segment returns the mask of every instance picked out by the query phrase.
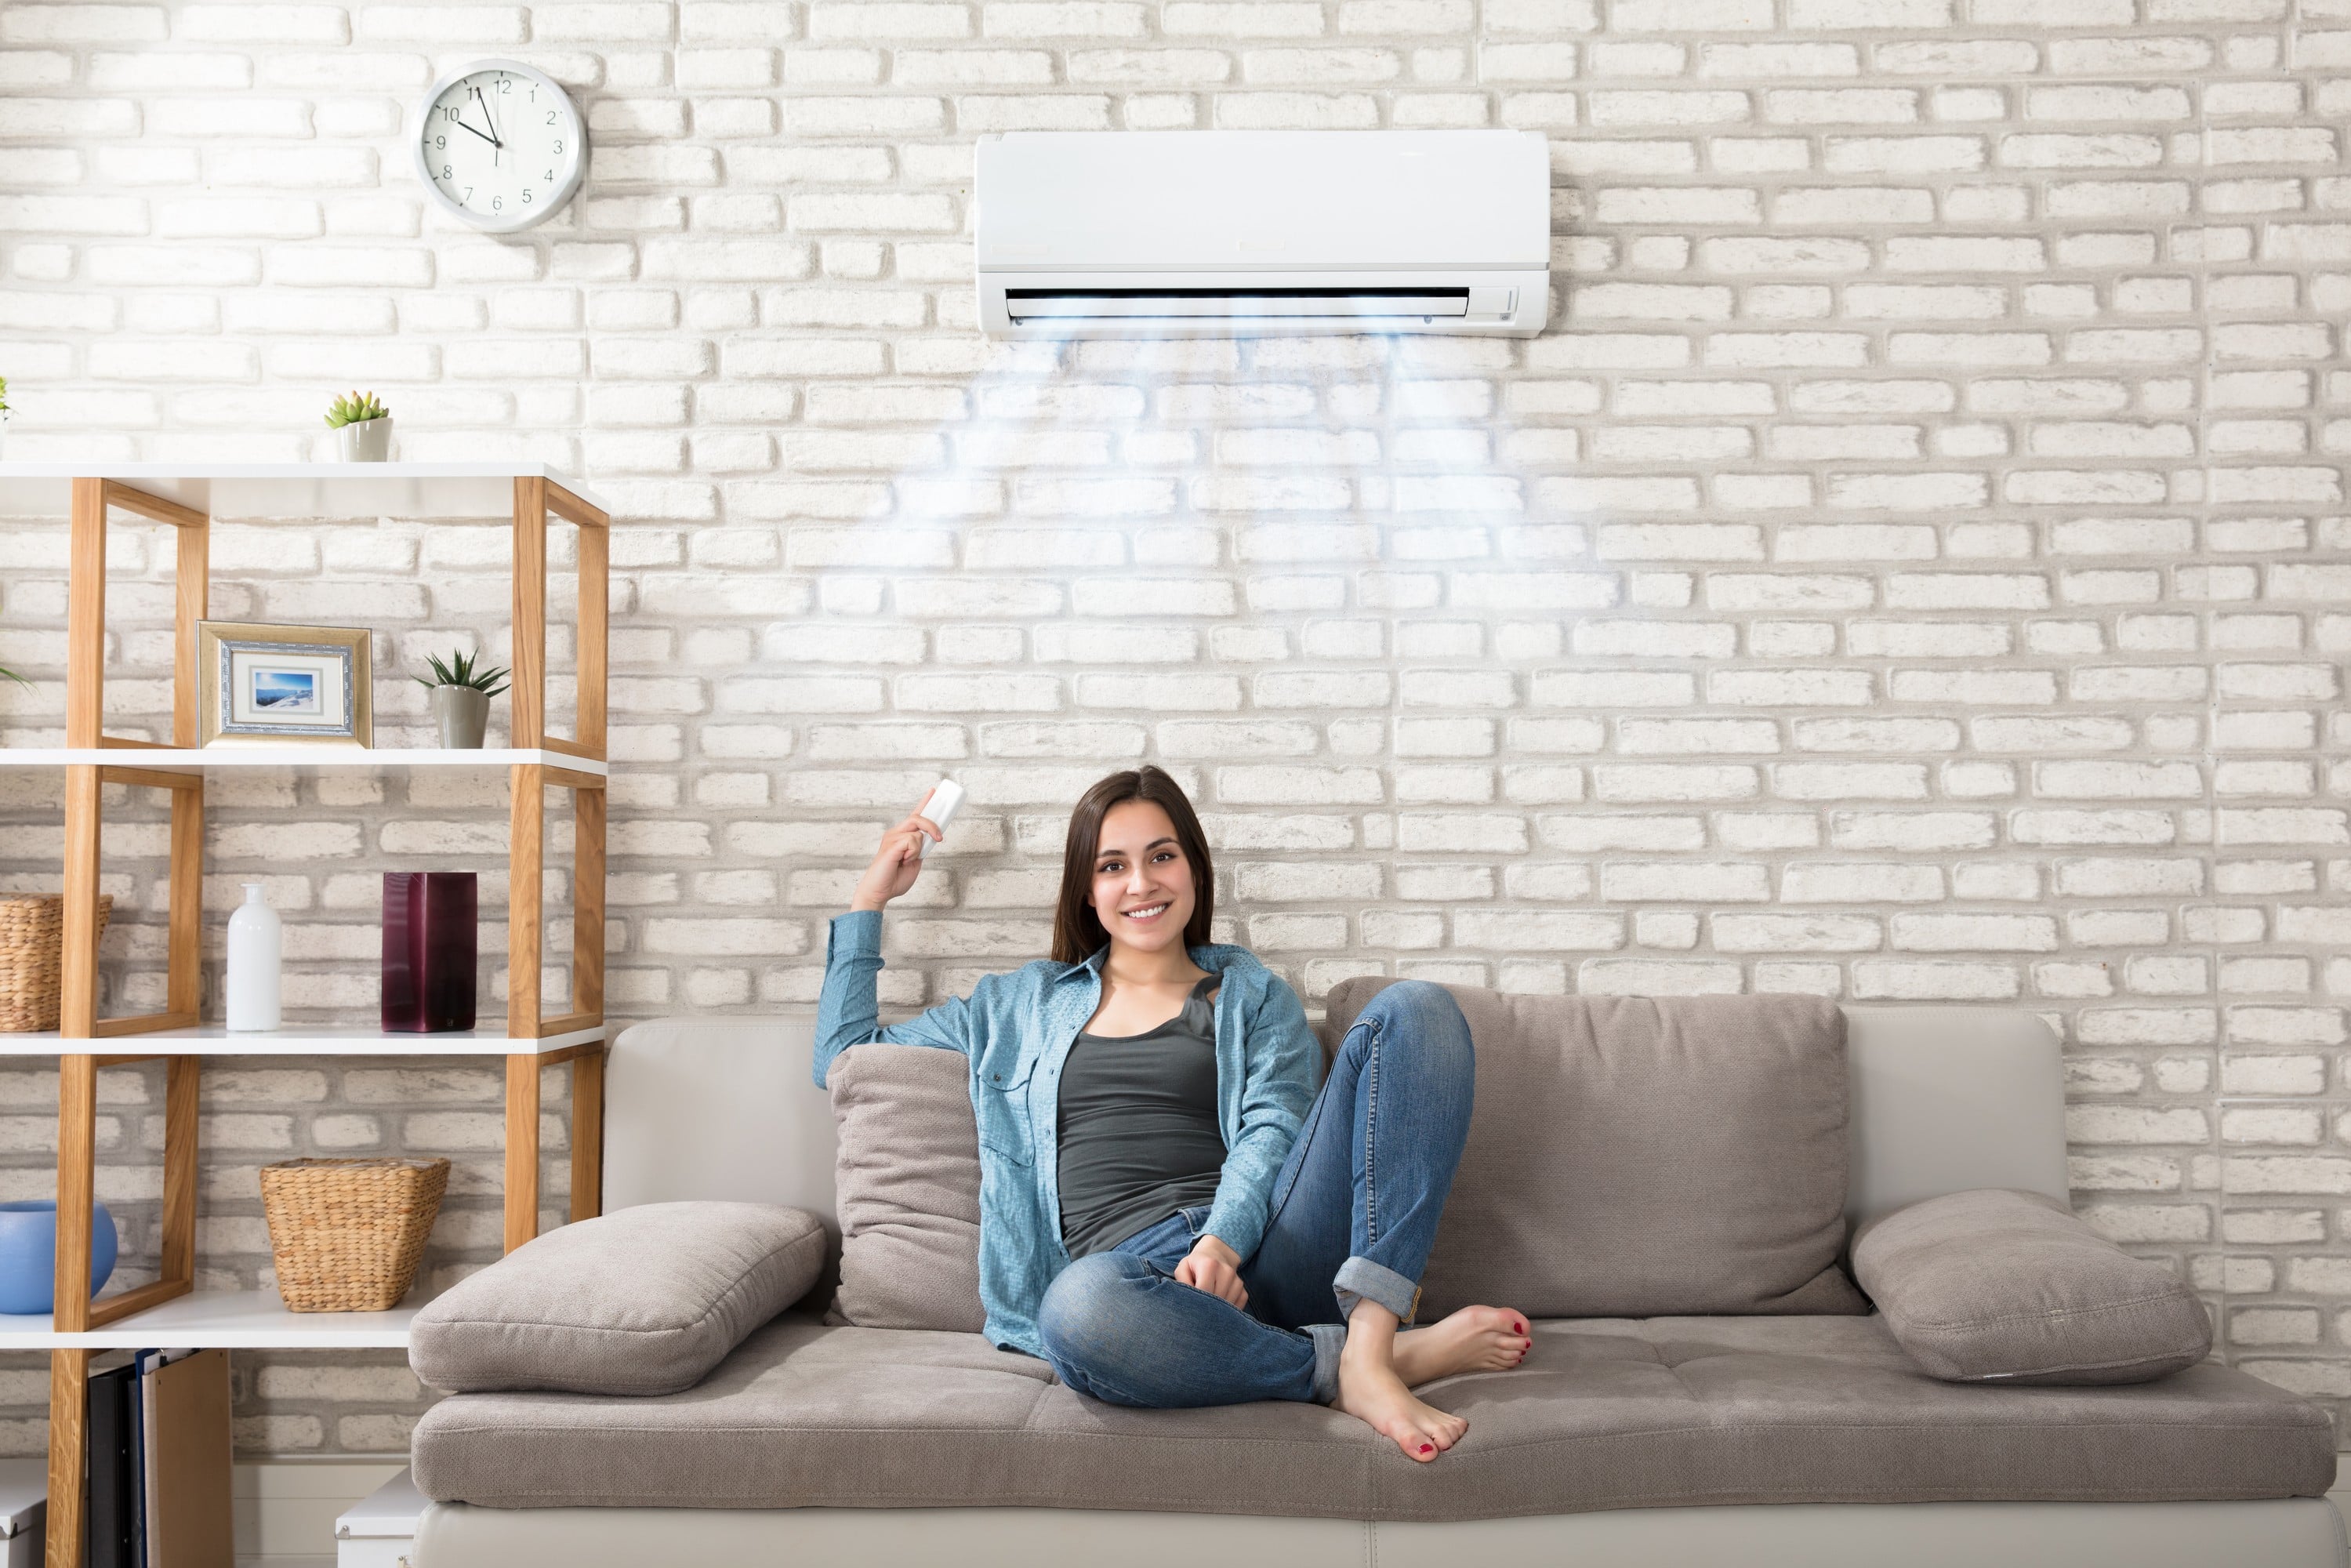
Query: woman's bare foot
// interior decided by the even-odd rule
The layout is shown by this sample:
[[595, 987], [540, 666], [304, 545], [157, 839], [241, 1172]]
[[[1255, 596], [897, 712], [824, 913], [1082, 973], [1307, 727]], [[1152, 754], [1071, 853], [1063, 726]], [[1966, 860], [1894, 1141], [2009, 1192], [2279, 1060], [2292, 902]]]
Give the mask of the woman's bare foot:
[[1408, 1458], [1426, 1463], [1458, 1441], [1468, 1429], [1467, 1420], [1432, 1408], [1414, 1396], [1393, 1367], [1382, 1357], [1357, 1354], [1353, 1339], [1341, 1355], [1338, 1395], [1334, 1406], [1359, 1418], [1395, 1441]]
[[1484, 1306], [1464, 1307], [1433, 1325], [1400, 1332], [1395, 1342], [1392, 1363], [1398, 1377], [1407, 1388], [1463, 1372], [1510, 1369], [1518, 1365], [1531, 1347], [1526, 1317], [1513, 1310]]

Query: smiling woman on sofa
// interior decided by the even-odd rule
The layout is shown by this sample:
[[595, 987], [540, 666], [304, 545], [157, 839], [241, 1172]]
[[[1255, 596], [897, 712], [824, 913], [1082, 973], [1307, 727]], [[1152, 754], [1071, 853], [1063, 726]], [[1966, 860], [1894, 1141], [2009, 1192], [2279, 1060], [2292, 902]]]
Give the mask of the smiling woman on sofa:
[[1243, 947], [1209, 943], [1214, 875], [1197, 816], [1172, 777], [1151, 766], [1102, 779], [1077, 803], [1068, 831], [1051, 957], [979, 980], [970, 994], [894, 1026], [878, 1027], [881, 909], [914, 885], [937, 827], [918, 812], [889, 831], [831, 933], [813, 1067], [820, 1086], [840, 1051], [867, 1040], [947, 1048], [968, 1057], [982, 1158], [980, 1282], [990, 1340], [1045, 1358], [1074, 1389], [1119, 1405], [1168, 1408], [1280, 1399], [1326, 1403], [1363, 1419], [1424, 1462], [1459, 1440], [1468, 1424], [1416, 1399], [1410, 1388], [1462, 1371], [1514, 1367], [1530, 1346], [1525, 1317], [1512, 1309], [1469, 1305], [1428, 1327], [1405, 1330], [1470, 1122], [1475, 1070], [1468, 1028], [1451, 996], [1435, 985], [1406, 981], [1381, 990], [1344, 1035], [1319, 1095], [1312, 1085], [1316, 1043], [1295, 992]]

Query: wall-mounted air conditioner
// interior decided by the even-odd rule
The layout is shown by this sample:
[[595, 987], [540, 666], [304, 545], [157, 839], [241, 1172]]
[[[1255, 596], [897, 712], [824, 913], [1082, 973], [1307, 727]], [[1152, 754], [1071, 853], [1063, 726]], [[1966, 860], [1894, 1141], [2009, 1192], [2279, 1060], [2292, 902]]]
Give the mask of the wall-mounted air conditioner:
[[1019, 132], [980, 140], [977, 165], [977, 274], [981, 326], [990, 335], [1152, 337], [1343, 332], [1534, 335], [1544, 326], [1549, 308], [1550, 179], [1547, 140], [1537, 132], [1473, 130], [1417, 131]]

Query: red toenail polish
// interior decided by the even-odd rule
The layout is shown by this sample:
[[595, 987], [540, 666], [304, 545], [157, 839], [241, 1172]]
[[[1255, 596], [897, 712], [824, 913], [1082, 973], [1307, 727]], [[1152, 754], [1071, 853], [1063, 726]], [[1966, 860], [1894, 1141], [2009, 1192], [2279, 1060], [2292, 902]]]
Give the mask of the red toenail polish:
[[1426, 1453], [1433, 1451], [1432, 1445], [1424, 1444], [1421, 1448], [1421, 1452]]

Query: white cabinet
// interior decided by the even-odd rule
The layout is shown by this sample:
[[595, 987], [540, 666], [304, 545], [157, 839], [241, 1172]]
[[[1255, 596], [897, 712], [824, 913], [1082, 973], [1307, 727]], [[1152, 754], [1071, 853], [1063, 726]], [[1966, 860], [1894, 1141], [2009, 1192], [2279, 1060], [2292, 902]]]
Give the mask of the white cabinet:
[[337, 1568], [414, 1568], [412, 1559], [414, 1535], [426, 1501], [415, 1489], [409, 1469], [405, 1469], [338, 1518], [336, 1524]]

